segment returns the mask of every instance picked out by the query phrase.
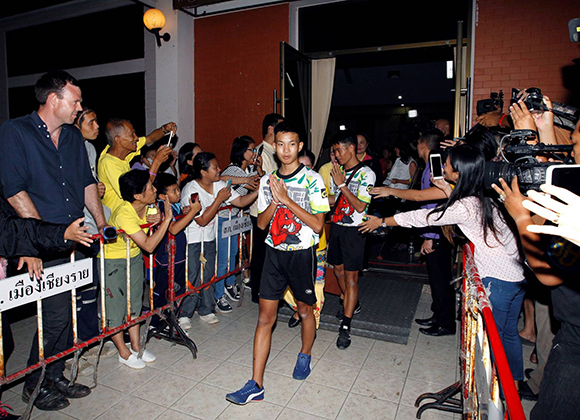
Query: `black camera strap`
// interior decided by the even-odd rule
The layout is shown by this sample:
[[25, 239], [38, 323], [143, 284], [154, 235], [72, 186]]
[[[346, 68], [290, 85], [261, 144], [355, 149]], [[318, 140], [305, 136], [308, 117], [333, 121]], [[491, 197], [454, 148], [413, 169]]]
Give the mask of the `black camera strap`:
[[[364, 165], [362, 162], [360, 162], [352, 168], [352, 172], [345, 182], [345, 186], [349, 187], [348, 186], [348, 185], [354, 176]], [[328, 217], [331, 217], [334, 213], [338, 204], [340, 196], [341, 196], [341, 192], [339, 189], [339, 193], [335, 196], [335, 201], [328, 214]]]

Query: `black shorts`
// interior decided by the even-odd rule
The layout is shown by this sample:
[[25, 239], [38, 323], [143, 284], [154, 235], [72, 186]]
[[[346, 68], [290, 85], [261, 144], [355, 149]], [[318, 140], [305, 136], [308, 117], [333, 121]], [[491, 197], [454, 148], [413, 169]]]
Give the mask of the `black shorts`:
[[282, 251], [274, 249], [270, 246], [266, 246], [266, 251], [260, 288], [260, 298], [271, 300], [281, 300], [288, 285], [293, 293], [296, 300], [304, 303], [308, 305], [313, 305], [316, 301], [314, 287], [316, 275], [317, 261], [314, 246], [305, 250], [289, 251]]
[[363, 269], [364, 254], [365, 250], [366, 237], [359, 232], [357, 227], [346, 227], [332, 223], [330, 229], [328, 241], [328, 245], [327, 260], [328, 264], [335, 266], [344, 264], [344, 270], [349, 271], [359, 271]]

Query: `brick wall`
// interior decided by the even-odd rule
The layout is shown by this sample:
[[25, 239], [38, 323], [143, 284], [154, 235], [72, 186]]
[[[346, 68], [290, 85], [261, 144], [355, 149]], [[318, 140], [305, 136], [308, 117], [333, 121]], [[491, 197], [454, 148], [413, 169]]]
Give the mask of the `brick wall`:
[[573, 65], [572, 59], [580, 57], [580, 44], [570, 42], [568, 34], [568, 21], [573, 18], [580, 17], [580, 3], [576, 0], [477, 0], [478, 16], [475, 32], [474, 102], [489, 97], [490, 92], [503, 89], [508, 104], [512, 88], [538, 87], [554, 101], [569, 103], [571, 92], [565, 87], [562, 73], [564, 68]]
[[279, 42], [288, 40], [289, 17], [288, 4], [196, 19], [194, 31], [195, 37], [195, 139], [205, 150], [215, 153], [222, 169], [229, 163], [229, 155], [233, 138], [242, 135], [249, 135], [255, 139], [257, 144], [261, 141], [261, 123], [264, 115], [272, 112], [273, 89], [279, 89]]

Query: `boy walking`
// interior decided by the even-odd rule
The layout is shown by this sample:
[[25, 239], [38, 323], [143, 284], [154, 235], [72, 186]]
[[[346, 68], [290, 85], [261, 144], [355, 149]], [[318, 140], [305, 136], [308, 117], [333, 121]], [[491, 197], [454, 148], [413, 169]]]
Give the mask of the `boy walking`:
[[376, 175], [369, 167], [362, 164], [357, 157], [357, 136], [352, 130], [342, 130], [334, 135], [331, 147], [338, 162], [334, 162], [331, 172], [331, 179], [330, 200], [334, 205], [332, 214], [329, 238], [327, 260], [329, 264], [334, 266], [334, 272], [341, 290], [344, 295], [344, 314], [340, 328], [337, 343], [338, 349], [345, 349], [351, 345], [350, 332], [351, 319], [354, 313], [360, 312], [360, 305], [358, 301], [358, 272], [363, 269], [364, 252], [366, 239], [358, 230], [358, 225], [362, 223], [371, 199], [370, 192], [376, 180]]
[[294, 379], [303, 380], [310, 374], [311, 350], [315, 335], [315, 322], [312, 306], [316, 301], [314, 280], [316, 275], [316, 258], [315, 251], [324, 222], [324, 214], [330, 209], [325, 188], [321, 176], [298, 162], [298, 153], [304, 147], [297, 132], [283, 121], [276, 126], [274, 147], [281, 164], [280, 168], [262, 177], [259, 188], [258, 203], [258, 226], [261, 230], [269, 227], [259, 300], [260, 310], [254, 341], [253, 366], [253, 377], [240, 390], [226, 395], [227, 400], [236, 404], [242, 405], [252, 401], [261, 401], [264, 397], [263, 379], [265, 367], [271, 344], [272, 329], [277, 317], [278, 303], [289, 285], [297, 302], [298, 312], [302, 321], [302, 347], [297, 359], [293, 374]]

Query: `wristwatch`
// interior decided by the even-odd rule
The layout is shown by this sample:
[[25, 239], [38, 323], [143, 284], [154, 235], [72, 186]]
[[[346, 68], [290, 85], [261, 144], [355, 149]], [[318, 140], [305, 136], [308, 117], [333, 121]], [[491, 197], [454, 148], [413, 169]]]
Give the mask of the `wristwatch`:
[[385, 223], [385, 218], [383, 218], [382, 221], [381, 226], [382, 228], [386, 228], [387, 226], [386, 221]]

